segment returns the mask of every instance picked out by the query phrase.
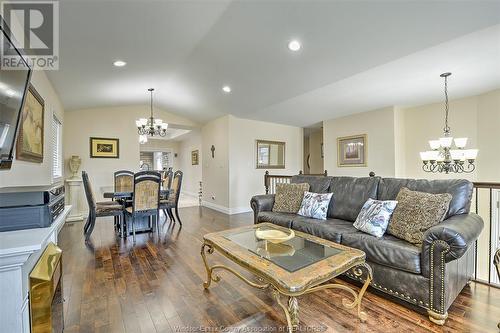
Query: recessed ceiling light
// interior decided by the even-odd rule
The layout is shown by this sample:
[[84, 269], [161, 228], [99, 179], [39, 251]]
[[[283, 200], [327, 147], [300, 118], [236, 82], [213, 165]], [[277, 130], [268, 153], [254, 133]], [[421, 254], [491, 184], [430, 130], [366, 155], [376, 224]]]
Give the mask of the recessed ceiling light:
[[288, 43], [288, 48], [292, 51], [297, 51], [301, 49], [301, 44], [300, 42], [296, 40], [293, 40]]
[[229, 86], [225, 86], [221, 89], [226, 93], [230, 93], [231, 91], [231, 87]]
[[114, 61], [113, 64], [114, 66], [118, 67], [122, 67], [126, 65], [126, 62], [121, 60], [116, 60], [118, 61]]

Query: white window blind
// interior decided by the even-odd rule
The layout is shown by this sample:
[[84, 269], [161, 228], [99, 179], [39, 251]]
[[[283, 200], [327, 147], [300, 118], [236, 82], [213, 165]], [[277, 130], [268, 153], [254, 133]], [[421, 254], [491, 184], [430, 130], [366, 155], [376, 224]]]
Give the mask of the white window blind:
[[62, 124], [54, 114], [52, 124], [52, 140], [53, 154], [52, 158], [53, 162], [53, 178], [57, 178], [62, 177]]

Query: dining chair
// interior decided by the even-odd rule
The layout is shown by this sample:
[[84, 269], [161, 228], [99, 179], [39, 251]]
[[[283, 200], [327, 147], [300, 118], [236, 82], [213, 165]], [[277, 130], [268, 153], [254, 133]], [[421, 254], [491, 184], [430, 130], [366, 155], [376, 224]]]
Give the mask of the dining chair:
[[134, 172], [126, 170], [119, 170], [121, 171], [116, 171], [114, 174], [114, 192], [132, 192], [133, 190], [134, 176]]
[[[125, 214], [128, 216], [127, 223], [131, 222], [132, 226], [133, 239], [134, 245], [136, 240], [135, 220], [139, 217], [147, 217], [151, 218], [156, 215], [157, 231], [158, 229], [159, 203], [160, 201], [160, 190], [161, 174], [156, 171], [142, 171], [134, 174], [133, 193], [132, 205], [125, 208]], [[128, 227], [127, 225], [127, 230], [131, 230]]]
[[110, 201], [96, 202], [87, 172], [82, 171], [82, 176], [84, 187], [86, 197], [89, 208], [89, 214], [86, 222], [84, 226], [84, 231], [85, 239], [88, 240], [93, 231], [95, 225], [95, 221], [97, 217], [113, 216], [117, 216], [119, 219], [123, 219], [123, 205], [115, 201]]
[[164, 171], [164, 176], [162, 180], [162, 186], [164, 190], [166, 189], [170, 189], [171, 187], [173, 175], [173, 173], [171, 169]]
[[[134, 172], [127, 170], [119, 170], [114, 173], [114, 192], [133, 192], [133, 182]], [[124, 236], [124, 226], [120, 222], [116, 216], [114, 223], [115, 230], [119, 230], [122, 237]], [[131, 204], [125, 199], [119, 199], [118, 201], [123, 205]]]
[[176, 220], [174, 217], [174, 208], [175, 210], [175, 216], [178, 222], [182, 225], [182, 222], [179, 216], [178, 208], [178, 204], [180, 196], [183, 175], [182, 171], [178, 170], [173, 175], [172, 183], [171, 185], [169, 194], [167, 199], [160, 200], [160, 209], [166, 211], [171, 220], [175, 222]]

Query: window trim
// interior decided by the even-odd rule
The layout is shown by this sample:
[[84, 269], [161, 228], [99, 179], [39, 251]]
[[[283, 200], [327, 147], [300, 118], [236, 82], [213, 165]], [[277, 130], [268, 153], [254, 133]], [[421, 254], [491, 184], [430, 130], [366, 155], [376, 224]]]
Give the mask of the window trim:
[[[64, 175], [64, 167], [62, 145], [62, 128], [63, 126], [57, 115], [53, 112], [52, 120], [51, 124], [52, 124], [51, 140], [52, 148], [51, 166], [52, 172], [51, 171], [52, 179], [53, 183], [58, 181], [62, 179]], [[55, 168], [56, 163], [55, 159], [57, 154], [58, 159], [57, 163], [59, 164], [59, 172], [60, 173], [56, 174], [56, 166]], [[54, 141], [57, 140], [57, 146], [54, 146]], [[58, 136], [55, 139], [54, 136]]]

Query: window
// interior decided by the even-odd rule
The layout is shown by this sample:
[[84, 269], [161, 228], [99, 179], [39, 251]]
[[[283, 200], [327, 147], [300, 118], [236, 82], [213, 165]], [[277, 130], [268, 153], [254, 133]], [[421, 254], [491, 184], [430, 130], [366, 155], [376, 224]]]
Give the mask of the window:
[[52, 174], [54, 179], [62, 177], [62, 124], [54, 114], [52, 124], [52, 140], [53, 154], [52, 158], [53, 162], [53, 169]]

